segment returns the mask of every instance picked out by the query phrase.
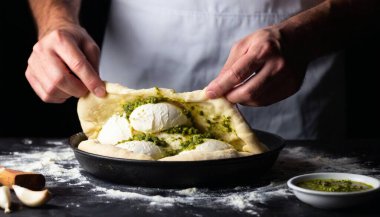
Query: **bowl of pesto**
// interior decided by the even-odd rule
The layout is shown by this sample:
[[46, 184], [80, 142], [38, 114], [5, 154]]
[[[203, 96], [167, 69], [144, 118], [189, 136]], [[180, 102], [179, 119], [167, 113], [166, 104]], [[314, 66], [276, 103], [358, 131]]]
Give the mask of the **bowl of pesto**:
[[296, 197], [300, 200], [314, 207], [325, 209], [336, 209], [347, 208], [359, 205], [369, 201], [377, 194], [379, 193], [380, 186], [380, 182], [378, 179], [371, 177], [357, 174], [343, 173], [312, 173], [298, 176], [291, 178], [287, 183], [288, 187], [292, 189]]

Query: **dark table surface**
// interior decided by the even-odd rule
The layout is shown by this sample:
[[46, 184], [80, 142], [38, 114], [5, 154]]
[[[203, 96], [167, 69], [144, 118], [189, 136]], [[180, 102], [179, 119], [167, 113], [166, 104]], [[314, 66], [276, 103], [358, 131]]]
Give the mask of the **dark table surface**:
[[15, 169], [30, 170], [43, 173], [47, 179], [47, 187], [53, 193], [53, 198], [44, 206], [37, 208], [29, 208], [21, 205], [13, 193], [13, 213], [5, 215], [0, 211], [0, 216], [263, 216], [279, 216], [283, 217], [306, 216], [311, 217], [315, 216], [322, 217], [380, 216], [379, 195], [371, 202], [361, 206], [342, 210], [323, 210], [312, 207], [299, 201], [286, 186], [286, 181], [293, 176], [317, 171], [358, 173], [380, 178], [380, 141], [347, 141], [343, 142], [299, 141], [289, 141], [271, 170], [258, 181], [249, 186], [220, 189], [161, 189], [134, 187], [110, 183], [95, 178], [82, 169], [75, 158], [65, 139], [19, 138], [2, 138], [0, 142], [0, 165]]

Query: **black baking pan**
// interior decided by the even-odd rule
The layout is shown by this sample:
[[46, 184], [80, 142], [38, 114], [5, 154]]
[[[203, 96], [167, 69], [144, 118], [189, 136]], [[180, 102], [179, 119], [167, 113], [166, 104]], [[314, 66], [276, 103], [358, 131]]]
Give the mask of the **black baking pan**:
[[271, 168], [285, 144], [284, 140], [279, 136], [266, 132], [254, 130], [259, 140], [270, 149], [266, 153], [243, 157], [215, 160], [193, 161], [174, 161], [170, 162], [158, 161], [134, 160], [108, 157], [94, 154], [82, 151], [77, 148], [80, 142], [88, 138], [81, 132], [70, 137], [69, 142], [80, 165], [89, 173], [99, 178], [113, 182], [136, 186], [152, 187], [171, 188], [204, 187], [215, 187], [245, 185], [249, 185], [259, 181], [263, 174], [267, 172]]

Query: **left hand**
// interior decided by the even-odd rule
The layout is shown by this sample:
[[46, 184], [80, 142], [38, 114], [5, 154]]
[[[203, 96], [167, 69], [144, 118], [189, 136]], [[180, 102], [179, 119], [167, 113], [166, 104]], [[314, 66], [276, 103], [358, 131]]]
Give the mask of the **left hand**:
[[[307, 63], [308, 62], [296, 57], [296, 55], [285, 55], [283, 51], [283, 44], [278, 27], [272, 26], [260, 30], [242, 39], [232, 47], [230, 54], [224, 66], [219, 74], [206, 88], [206, 93], [209, 98], [216, 98], [225, 96], [230, 102], [253, 106], [266, 106], [287, 98], [299, 90], [304, 79]], [[253, 77], [249, 77], [255, 72], [256, 73]], [[286, 49], [293, 50], [287, 46]]]

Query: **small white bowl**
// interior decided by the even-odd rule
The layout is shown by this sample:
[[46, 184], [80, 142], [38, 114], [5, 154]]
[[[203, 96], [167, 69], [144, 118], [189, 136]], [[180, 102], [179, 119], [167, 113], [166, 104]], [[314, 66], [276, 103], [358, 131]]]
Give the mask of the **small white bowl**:
[[[288, 180], [287, 184], [293, 191], [296, 197], [302, 201], [308, 204], [318, 208], [327, 209], [336, 209], [345, 208], [361, 204], [367, 202], [372, 198], [379, 192], [380, 186], [380, 180], [367, 176], [355, 174], [345, 173], [313, 173], [311, 174], [307, 174], [294, 177]], [[298, 183], [304, 181], [311, 180], [314, 179], [326, 179], [349, 180], [359, 182], [371, 185], [374, 188], [368, 190], [352, 192], [328, 192], [312, 190], [303, 188], [296, 185]]]

